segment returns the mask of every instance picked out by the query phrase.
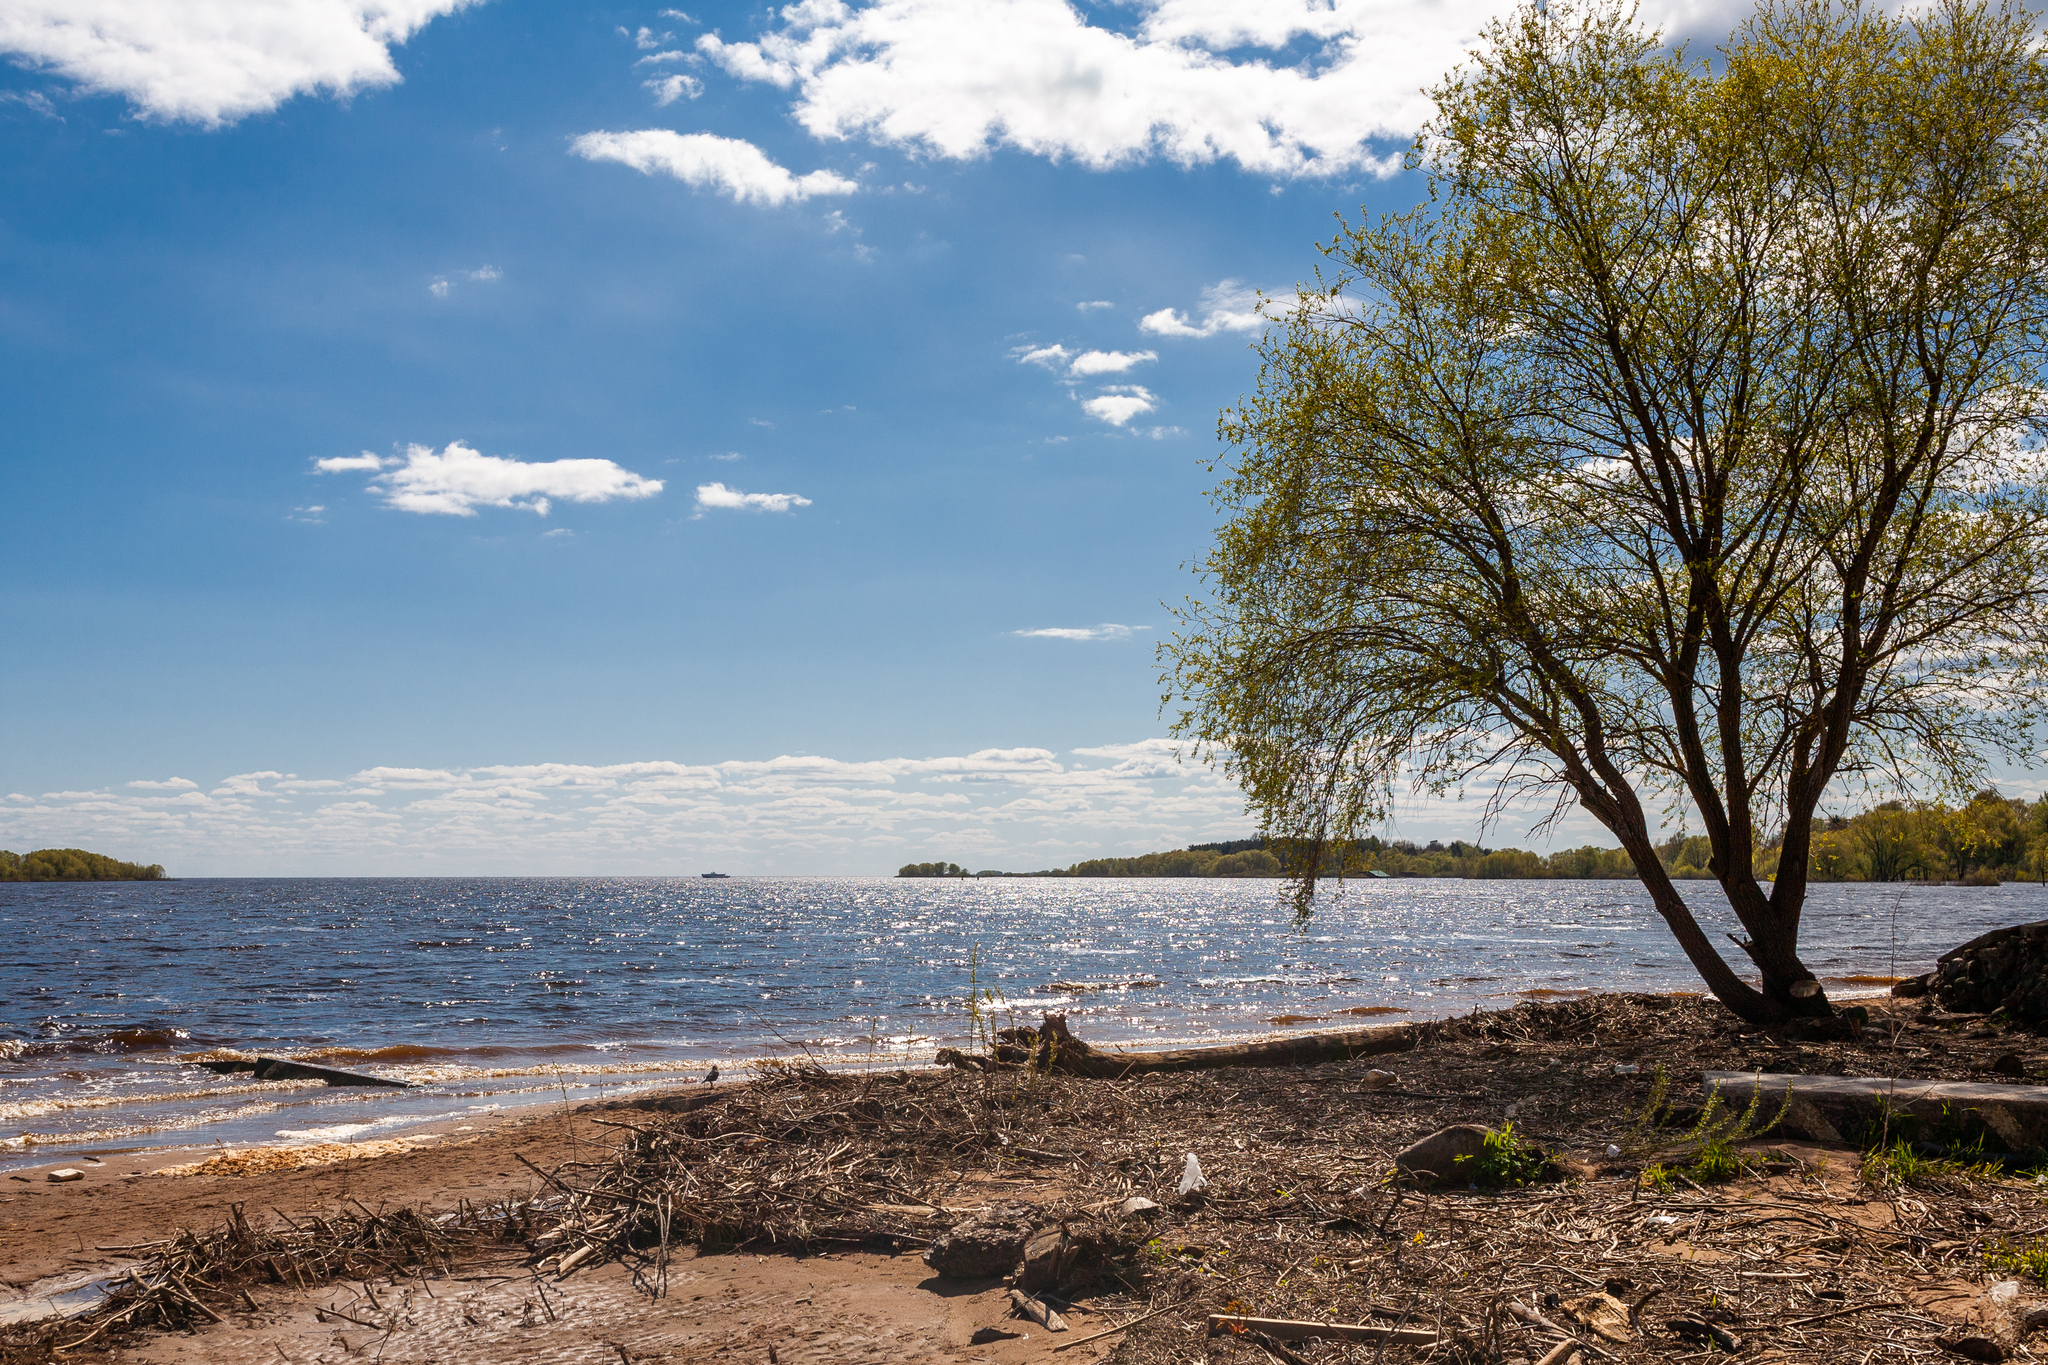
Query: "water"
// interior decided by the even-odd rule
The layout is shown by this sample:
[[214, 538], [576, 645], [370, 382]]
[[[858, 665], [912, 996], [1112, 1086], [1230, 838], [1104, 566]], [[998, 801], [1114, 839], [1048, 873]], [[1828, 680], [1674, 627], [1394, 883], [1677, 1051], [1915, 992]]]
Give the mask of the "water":
[[[0, 884], [0, 1166], [48, 1162], [55, 1153], [188, 1144], [353, 1140], [396, 1133], [422, 1121], [548, 1099], [583, 1099], [779, 1056], [847, 1065], [916, 1063], [940, 1045], [970, 1045], [969, 982], [994, 993], [997, 1024], [1063, 1008], [1084, 1039], [1153, 1047], [1248, 1036], [1283, 1028], [1443, 1016], [1526, 997], [1591, 990], [1696, 990], [1699, 983], [1635, 882], [1402, 880], [1348, 884], [1299, 932], [1269, 881], [510, 878], [506, 879], [193, 880], [156, 883]], [[1846, 978], [1923, 971], [1941, 951], [1990, 928], [2044, 917], [2041, 888], [1816, 887], [1804, 921], [1804, 959], [1841, 994], [1856, 989]], [[358, 1091], [212, 1075], [193, 1063], [224, 1048], [284, 1055], [411, 1081], [411, 1091]], [[1732, 925], [1711, 883], [1686, 887], [1717, 942]]]

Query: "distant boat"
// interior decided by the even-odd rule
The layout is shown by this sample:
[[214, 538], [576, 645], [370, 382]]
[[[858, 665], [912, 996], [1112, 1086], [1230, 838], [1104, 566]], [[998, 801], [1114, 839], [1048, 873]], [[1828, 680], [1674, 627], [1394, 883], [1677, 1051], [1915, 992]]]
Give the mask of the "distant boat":
[[700, 877], [704, 879], [729, 879], [729, 874], [714, 871], [700, 874]]

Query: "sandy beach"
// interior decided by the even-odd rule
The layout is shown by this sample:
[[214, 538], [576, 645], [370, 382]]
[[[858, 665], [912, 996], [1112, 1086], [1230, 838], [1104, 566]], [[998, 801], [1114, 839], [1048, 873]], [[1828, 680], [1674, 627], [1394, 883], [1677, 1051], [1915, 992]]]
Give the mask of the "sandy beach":
[[[1757, 1359], [1865, 1361], [1879, 1337], [1918, 1357], [1978, 1334], [2009, 1358], [2025, 1353], [2024, 1312], [2043, 1292], [2030, 1260], [2048, 1212], [2035, 1179], [1951, 1163], [1889, 1181], [1871, 1176], [1862, 1146], [1779, 1131], [1738, 1142], [1743, 1168], [1725, 1177], [1688, 1164], [1683, 1109], [1660, 1130], [1630, 1133], [1660, 1066], [1680, 1090], [1707, 1068], [1968, 1078], [2048, 1072], [2048, 1043], [1991, 1021], [1882, 1000], [1860, 1036], [1824, 1040], [1743, 1026], [1710, 1000], [1631, 996], [1528, 1005], [1431, 1025], [1413, 1051], [1369, 1061], [1157, 1075], [1114, 1081], [1014, 1073], [772, 1074], [744, 1084], [529, 1115], [362, 1149], [258, 1149], [148, 1169], [111, 1163], [65, 1185], [28, 1170], [0, 1192], [0, 1278], [19, 1296], [155, 1256], [154, 1241], [242, 1217], [275, 1228], [413, 1209], [526, 1208], [517, 1230], [453, 1256], [379, 1261], [311, 1284], [266, 1271], [203, 1282], [176, 1324], [107, 1331], [65, 1357], [136, 1361], [720, 1361], [1117, 1362], [1535, 1358], [1560, 1339], [1515, 1317], [1532, 1310], [1556, 1328], [1590, 1292], [1633, 1308], [1614, 1339], [1584, 1329], [1585, 1350], [1620, 1360], [1702, 1358], [1703, 1333], [1720, 1327]], [[987, 1210], [1021, 1201], [1051, 1223], [1098, 1230], [1106, 1258], [1057, 1292], [1069, 1329], [1054, 1334], [1013, 1314], [1003, 1278], [947, 1279], [920, 1258], [935, 1237]], [[1512, 1123], [1562, 1164], [1562, 1177], [1504, 1189], [1404, 1189], [1386, 1182], [1395, 1151], [1449, 1122]], [[1426, 1328], [1434, 1347], [1208, 1336], [1208, 1313]], [[88, 1333], [90, 1320], [8, 1331], [0, 1361], [35, 1362]], [[618, 1208], [678, 1193], [665, 1264]], [[1197, 1151], [1211, 1185], [1188, 1199], [1175, 1190], [1187, 1150]], [[604, 1255], [572, 1257], [572, 1224]], [[1160, 1207], [1125, 1216], [1119, 1202], [1136, 1194]]]

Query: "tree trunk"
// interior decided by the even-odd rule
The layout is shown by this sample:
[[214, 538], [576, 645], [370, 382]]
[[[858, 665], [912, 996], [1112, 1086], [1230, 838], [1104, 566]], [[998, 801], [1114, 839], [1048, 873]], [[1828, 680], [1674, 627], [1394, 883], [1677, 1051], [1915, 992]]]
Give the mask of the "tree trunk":
[[[1413, 1024], [1297, 1036], [1261, 1042], [1153, 1052], [1107, 1052], [1098, 1050], [1069, 1033], [1064, 1015], [1047, 1014], [1037, 1034], [1037, 1045], [1028, 1055], [1031, 1068], [1102, 1079], [1115, 1079], [1135, 1074], [1184, 1071], [1246, 1066], [1302, 1066], [1385, 1055], [1414, 1049], [1420, 1034]], [[988, 1061], [946, 1048], [936, 1060], [956, 1067], [981, 1069]], [[1019, 1047], [1020, 1066], [1026, 1052]]]

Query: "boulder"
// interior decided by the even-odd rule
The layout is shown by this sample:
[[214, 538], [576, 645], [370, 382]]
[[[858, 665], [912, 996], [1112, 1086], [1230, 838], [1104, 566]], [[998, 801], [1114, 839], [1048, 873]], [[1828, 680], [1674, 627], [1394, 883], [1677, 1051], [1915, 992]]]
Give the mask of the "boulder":
[[1944, 1009], [1958, 1013], [1989, 1013], [2003, 1009], [2017, 1021], [2030, 1025], [2048, 1024], [2048, 919], [1992, 931], [1942, 955], [1928, 985]]
[[1026, 1242], [1038, 1224], [1038, 1211], [1029, 1204], [1015, 1203], [995, 1207], [963, 1222], [937, 1237], [924, 1254], [924, 1262], [943, 1277], [968, 1279], [1001, 1276], [1017, 1266]]
[[1459, 1178], [1457, 1164], [1461, 1158], [1476, 1158], [1482, 1153], [1489, 1130], [1477, 1124], [1461, 1124], [1447, 1127], [1415, 1143], [1398, 1154], [1395, 1159], [1397, 1170], [1425, 1181], [1445, 1181]]

